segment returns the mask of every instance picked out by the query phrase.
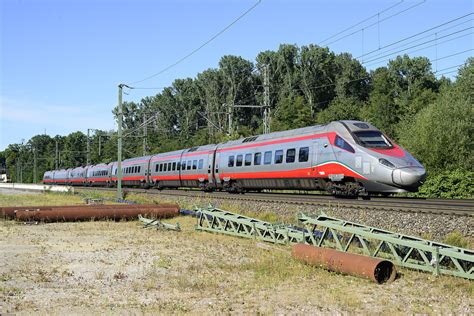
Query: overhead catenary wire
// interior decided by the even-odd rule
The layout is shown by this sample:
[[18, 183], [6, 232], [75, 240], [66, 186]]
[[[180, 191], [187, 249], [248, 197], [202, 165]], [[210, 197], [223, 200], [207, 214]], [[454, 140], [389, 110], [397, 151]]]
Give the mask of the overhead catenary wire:
[[[411, 51], [404, 53], [407, 54], [412, 54], [416, 52], [424, 50], [449, 42], [468, 36], [474, 34], [474, 32], [472, 32], [467, 34], [466, 34], [450, 39], [444, 41], [440, 43], [437, 43], [427, 46]], [[388, 61], [392, 60], [392, 58], [388, 58], [388, 59], [381, 60], [373, 62], [372, 62], [368, 64], [363, 63], [366, 67], [371, 66]], [[436, 60], [432, 60], [430, 61], [434, 61]], [[443, 59], [445, 57], [444, 55]], [[441, 59], [436, 59], [439, 60]]]
[[[373, 58], [392, 52], [399, 50], [402, 48], [425, 39], [428, 38], [435, 36], [436, 37], [432, 40], [436, 42], [439, 38], [438, 35], [443, 32], [456, 27], [460, 25], [464, 24], [467, 22], [463, 22], [455, 26], [443, 29], [436, 33], [427, 35], [419, 38], [415, 40], [407, 42], [406, 43], [399, 46], [396, 46], [391, 49], [384, 51], [385, 50], [378, 51], [378, 53], [368, 57], [373, 59]], [[468, 22], [473, 21], [471, 20], [466, 21]], [[355, 59], [357, 59], [362, 56], [360, 56]]]
[[[412, 49], [438, 40], [441, 39], [446, 38], [459, 33], [469, 30], [474, 28], [474, 27], [469, 27], [463, 29], [431, 40], [425, 41], [421, 43], [390, 53], [362, 62], [362, 64], [367, 64], [377, 60], [382, 59], [389, 56]], [[473, 32], [466, 34], [465, 34], [461, 36], [453, 38], [450, 39], [439, 43], [437, 43], [437, 45], [463, 37], [470, 35]], [[433, 46], [428, 46], [421, 49], [425, 49], [431, 47]]]
[[[465, 65], [466, 64], [460, 64], [453, 66], [444, 68], [436, 71], [434, 73], [442, 72], [446, 70], [448, 70], [454, 68], [458, 68]], [[460, 69], [455, 69], [457, 70], [449, 71], [452, 72], [457, 71]]]
[[[412, 35], [402, 39], [396, 41], [386, 45], [379, 48], [363, 54], [355, 58], [357, 59], [371, 54], [400, 43], [410, 39], [437, 29], [444, 26], [465, 18], [474, 14], [474, 12], [472, 12], [465, 15], [456, 18], [451, 20], [435, 26], [418, 33]], [[457, 26], [461, 25], [470, 21], [472, 21], [472, 19], [465, 21], [456, 25]], [[444, 29], [445, 30], [455, 27], [455, 26], [452, 27]], [[437, 31], [438, 33], [442, 31], [441, 29], [441, 31]]]
[[134, 81], [129, 84], [132, 85], [148, 80], [157, 76], [161, 74], [174, 67], [193, 55], [207, 45], [213, 41], [218, 37], [224, 33], [235, 24], [244, 17], [248, 14], [260, 4], [262, 0], [258, 0], [257, 2], [240, 15], [229, 24], [199, 46], [173, 63], [169, 65], [157, 72], [140, 80]]
[[348, 27], [343, 30], [338, 32], [339, 33], [334, 34], [319, 42], [318, 45], [320, 45], [325, 42], [343, 33], [372, 19], [376, 17], [379, 17], [380, 15], [381, 14], [388, 11], [404, 2], [404, 0], [402, 0], [397, 3], [385, 9], [380, 11], [375, 14], [370, 16], [355, 24]]
[[353, 32], [343, 36], [337, 39], [326, 44], [323, 45], [328, 46], [348, 37], [358, 33], [365, 29], [371, 28], [373, 26], [390, 19], [403, 13], [415, 8], [416, 7], [426, 2], [426, 0], [417, 3], [407, 8], [382, 19], [378, 20], [378, 21], [363, 27]]

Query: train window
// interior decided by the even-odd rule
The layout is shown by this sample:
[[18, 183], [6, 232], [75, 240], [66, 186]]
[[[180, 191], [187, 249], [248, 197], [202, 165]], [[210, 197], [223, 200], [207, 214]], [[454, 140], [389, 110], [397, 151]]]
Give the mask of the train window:
[[288, 149], [286, 152], [286, 163], [293, 163], [295, 160], [296, 151], [293, 147], [292, 149]]
[[178, 160], [177, 165], [177, 169], [179, 172], [181, 164]]
[[155, 172], [158, 172], [159, 168], [159, 164], [156, 164], [155, 167]]
[[351, 145], [350, 145], [343, 139], [337, 135], [336, 134], [335, 141], [335, 146], [339, 147], [339, 148], [343, 149], [352, 153], [356, 152], [355, 151]]
[[176, 169], [176, 162], [173, 162], [172, 166], [172, 170], [175, 171]]
[[243, 159], [243, 155], [237, 155], [236, 162], [236, 166], [238, 167], [242, 166]]
[[172, 171], [172, 164], [170, 161], [168, 164], [168, 171]]
[[167, 168], [168, 164], [166, 163], [164, 163], [164, 167], [163, 171], [166, 172], [167, 170]]
[[192, 162], [193, 161], [189, 160], [187, 162], [187, 170], [191, 170]]
[[193, 165], [192, 169], [194, 170], [197, 169], [197, 160], [193, 160]]
[[181, 170], [185, 170], [186, 168], [186, 163], [187, 162], [183, 161], [181, 163]]
[[282, 163], [283, 161], [283, 150], [278, 150], [276, 151], [275, 152], [275, 163], [278, 164]]
[[261, 158], [262, 154], [259, 152], [257, 153], [255, 153], [254, 158], [254, 165], [260, 165], [261, 163]]
[[266, 153], [265, 151], [264, 158], [264, 164], [271, 164], [272, 158], [272, 153], [271, 151], [267, 151]]
[[139, 166], [138, 169], [138, 173], [142, 172], [141, 171], [141, 166]]
[[162, 172], [163, 170], [163, 164], [160, 164], [159, 171]]
[[252, 154], [246, 154], [245, 157], [245, 166], [250, 166], [252, 161]]
[[358, 131], [353, 133], [354, 135], [355, 140], [361, 145], [365, 147], [372, 148], [380, 148], [385, 149], [392, 148], [393, 146], [389, 140], [379, 131]]
[[228, 161], [228, 167], [233, 167], [234, 165], [234, 156], [229, 156]]
[[203, 159], [201, 159], [199, 160], [198, 169], [203, 169]]
[[301, 162], [307, 162], [309, 158], [309, 147], [303, 147], [299, 149], [299, 154], [298, 161]]

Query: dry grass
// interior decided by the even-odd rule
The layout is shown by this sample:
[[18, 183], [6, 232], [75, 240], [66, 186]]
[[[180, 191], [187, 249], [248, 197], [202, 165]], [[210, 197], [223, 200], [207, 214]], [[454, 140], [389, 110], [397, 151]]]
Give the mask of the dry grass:
[[[291, 259], [287, 247], [256, 243], [256, 241], [194, 231], [195, 219], [187, 217], [168, 221], [173, 223], [179, 220], [183, 232], [174, 232], [141, 228], [137, 222], [101, 222], [57, 223], [33, 226], [27, 226], [9, 221], [0, 221], [0, 313], [92, 314], [169, 313], [302, 313], [382, 313], [386, 314], [427, 313], [439, 313], [473, 314], [474, 282], [450, 277], [434, 277], [426, 273], [402, 270], [402, 277], [391, 284], [380, 286], [365, 280], [333, 273], [304, 265]], [[80, 202], [77, 197], [45, 194], [37, 197], [35, 201], [19, 201], [29, 197], [15, 197], [14, 205], [64, 203], [65, 198], [71, 203]], [[11, 202], [5, 196], [0, 196], [0, 206]], [[272, 213], [264, 218], [273, 221]]]

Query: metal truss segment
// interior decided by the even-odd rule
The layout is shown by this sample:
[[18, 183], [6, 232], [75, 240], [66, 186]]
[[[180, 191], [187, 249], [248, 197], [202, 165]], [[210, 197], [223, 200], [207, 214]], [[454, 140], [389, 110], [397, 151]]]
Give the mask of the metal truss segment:
[[[307, 229], [310, 236], [321, 234], [321, 239], [310, 238], [306, 239], [310, 244], [334, 248], [340, 250], [361, 253], [375, 257], [393, 260], [399, 266], [431, 272], [436, 275], [443, 274], [461, 277], [474, 280], [474, 251], [418, 238], [359, 224], [330, 217], [324, 214], [317, 216], [308, 216], [301, 214], [298, 219]], [[334, 243], [326, 242], [330, 239], [329, 234], [334, 239]], [[344, 237], [347, 241], [345, 248], [340, 246], [345, 243]], [[354, 244], [353, 240], [359, 241]]]

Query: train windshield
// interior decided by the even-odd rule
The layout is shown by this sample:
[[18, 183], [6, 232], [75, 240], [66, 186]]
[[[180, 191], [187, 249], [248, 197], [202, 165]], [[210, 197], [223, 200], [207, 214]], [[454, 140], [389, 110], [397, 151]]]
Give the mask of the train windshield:
[[352, 133], [356, 136], [355, 137], [357, 142], [361, 145], [365, 147], [371, 148], [375, 148], [388, 149], [393, 147], [393, 146], [387, 138], [379, 131], [357, 131]]

